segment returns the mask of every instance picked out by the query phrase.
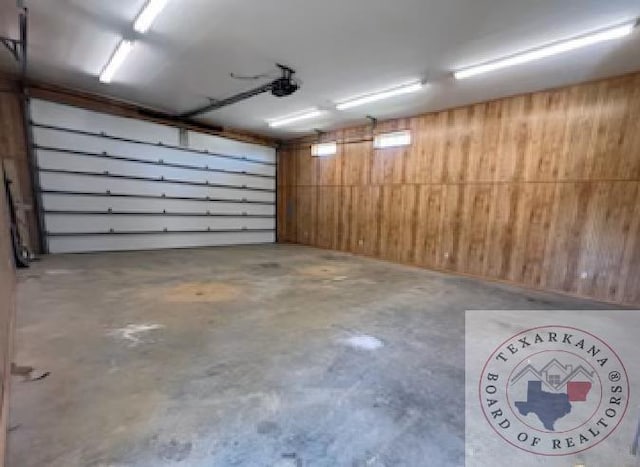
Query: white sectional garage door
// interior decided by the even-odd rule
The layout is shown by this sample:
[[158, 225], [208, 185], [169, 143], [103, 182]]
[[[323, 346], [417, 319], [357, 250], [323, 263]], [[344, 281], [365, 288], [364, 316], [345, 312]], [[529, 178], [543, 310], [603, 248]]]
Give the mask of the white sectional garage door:
[[188, 132], [186, 147], [179, 145], [180, 135], [178, 128], [133, 119], [118, 117], [41, 100], [31, 99], [31, 118], [46, 244], [50, 253], [171, 248], [275, 242], [275, 149], [194, 132]]

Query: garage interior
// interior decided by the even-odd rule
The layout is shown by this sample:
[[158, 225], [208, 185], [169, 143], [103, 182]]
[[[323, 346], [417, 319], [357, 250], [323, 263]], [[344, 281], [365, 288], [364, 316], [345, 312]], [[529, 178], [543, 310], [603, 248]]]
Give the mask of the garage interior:
[[[86, 1], [1, 0], [3, 49], [0, 54], [0, 240], [0, 383], [0, 464], [12, 467], [57, 466], [465, 466], [465, 310], [601, 310], [638, 309], [640, 303], [640, 4], [635, 0], [590, 1], [436, 0], [269, 1], [138, 0]], [[617, 457], [547, 459], [531, 465], [639, 465], [629, 433], [603, 442]], [[519, 323], [502, 323], [515, 332]]]

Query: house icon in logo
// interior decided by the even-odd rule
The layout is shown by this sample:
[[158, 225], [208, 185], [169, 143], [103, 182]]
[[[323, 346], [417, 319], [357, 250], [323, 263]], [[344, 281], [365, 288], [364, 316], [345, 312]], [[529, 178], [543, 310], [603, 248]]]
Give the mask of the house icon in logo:
[[587, 369], [581, 365], [574, 366], [570, 364], [563, 365], [558, 359], [553, 358], [538, 371], [533, 365], [528, 364], [511, 379], [510, 385], [514, 385], [520, 380], [526, 377], [526, 381], [539, 381], [543, 387], [550, 392], [557, 393], [567, 393], [570, 401], [585, 401], [588, 393], [592, 386], [595, 376], [595, 372]]

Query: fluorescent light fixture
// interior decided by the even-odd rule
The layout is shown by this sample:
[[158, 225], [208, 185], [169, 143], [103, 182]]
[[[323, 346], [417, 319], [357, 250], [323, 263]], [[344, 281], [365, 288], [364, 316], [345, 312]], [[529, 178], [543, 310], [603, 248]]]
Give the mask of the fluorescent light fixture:
[[104, 83], [110, 83], [114, 75], [122, 64], [133, 47], [133, 42], [126, 40], [122, 40], [109, 60], [99, 77], [99, 80]]
[[400, 95], [420, 91], [425, 85], [421, 82], [414, 81], [402, 85], [368, 94], [358, 96], [338, 102], [335, 107], [339, 110], [344, 110], [369, 103], [389, 98]]
[[337, 153], [337, 142], [328, 142], [326, 143], [322, 143], [312, 144], [311, 150], [312, 156], [320, 157], [334, 155]]
[[411, 144], [411, 134], [409, 130], [408, 130], [379, 134], [374, 137], [374, 148], [379, 149], [394, 147], [405, 146]]
[[278, 127], [283, 126], [303, 120], [314, 118], [319, 116], [325, 113], [316, 108], [312, 108], [305, 111], [279, 118], [266, 121], [270, 127]]
[[463, 79], [489, 72], [525, 63], [541, 59], [598, 43], [623, 37], [631, 34], [635, 26], [635, 22], [621, 25], [570, 39], [527, 51], [519, 54], [463, 69], [454, 72], [455, 79]]
[[137, 17], [134, 23], [134, 30], [142, 34], [148, 31], [157, 15], [162, 11], [168, 1], [169, 0], [149, 0]]

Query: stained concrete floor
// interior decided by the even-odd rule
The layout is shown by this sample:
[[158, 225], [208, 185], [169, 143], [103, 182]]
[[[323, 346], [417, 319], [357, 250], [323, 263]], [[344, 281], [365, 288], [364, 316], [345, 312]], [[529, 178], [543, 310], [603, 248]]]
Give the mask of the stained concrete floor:
[[276, 245], [166, 251], [49, 256], [20, 274], [17, 334], [17, 363], [52, 373], [40, 381], [24, 382], [14, 376], [9, 441], [9, 467], [54, 466], [368, 466], [458, 466], [464, 464], [464, 309], [562, 309], [603, 308], [602, 304], [473, 280], [327, 251], [292, 245]]

